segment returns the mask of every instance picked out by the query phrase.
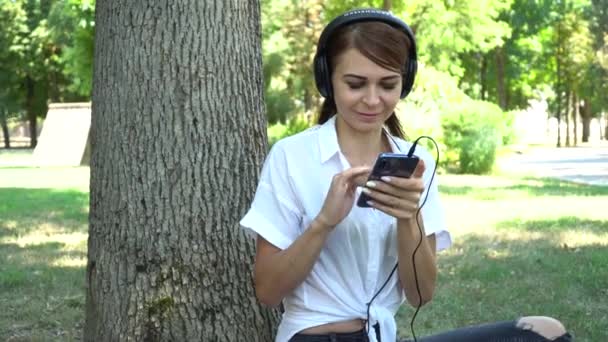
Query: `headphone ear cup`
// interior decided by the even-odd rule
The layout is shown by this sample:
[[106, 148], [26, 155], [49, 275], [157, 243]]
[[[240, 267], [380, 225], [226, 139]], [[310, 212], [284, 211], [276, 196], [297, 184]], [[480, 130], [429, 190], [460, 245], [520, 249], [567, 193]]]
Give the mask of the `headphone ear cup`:
[[401, 99], [405, 98], [411, 91], [413, 86], [417, 71], [417, 62], [415, 59], [411, 59], [408, 63], [407, 69], [407, 73], [403, 79], [403, 83], [401, 95]]
[[315, 57], [314, 64], [314, 73], [316, 85], [319, 92], [323, 97], [328, 98], [332, 97], [332, 89], [331, 82], [328, 65], [327, 65], [325, 56], [323, 54], [319, 54]]

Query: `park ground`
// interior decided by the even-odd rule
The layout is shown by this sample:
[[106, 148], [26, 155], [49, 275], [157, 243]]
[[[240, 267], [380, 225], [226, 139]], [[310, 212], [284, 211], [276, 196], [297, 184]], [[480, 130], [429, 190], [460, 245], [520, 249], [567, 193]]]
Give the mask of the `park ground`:
[[[549, 315], [561, 319], [580, 341], [599, 342], [608, 341], [608, 227], [608, 185], [589, 185], [585, 178], [571, 179], [567, 174], [606, 177], [603, 151], [583, 158], [576, 150], [566, 158], [558, 154], [552, 160], [549, 150], [533, 149], [518, 153], [506, 153], [499, 161], [499, 170], [491, 176], [443, 175], [439, 178], [443, 201], [454, 243], [450, 249], [439, 254], [439, 283], [434, 300], [420, 311], [414, 325], [417, 336], [471, 324], [515, 318], [522, 315]], [[89, 167], [38, 168], [31, 165], [31, 149], [17, 149], [12, 151], [0, 150], [0, 308], [0, 341], [80, 341], [84, 317], [84, 297], [89, 187]], [[410, 321], [414, 311], [404, 306], [396, 316], [401, 337], [411, 336]], [[535, 154], [546, 159], [532, 158]]]

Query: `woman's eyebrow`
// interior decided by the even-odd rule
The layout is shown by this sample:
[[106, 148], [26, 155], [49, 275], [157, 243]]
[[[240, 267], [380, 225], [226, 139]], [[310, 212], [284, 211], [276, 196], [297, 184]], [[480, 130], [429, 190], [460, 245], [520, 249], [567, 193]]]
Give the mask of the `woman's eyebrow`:
[[[346, 74], [342, 77], [345, 78], [349, 77], [358, 79], [363, 80], [367, 80], [367, 77], [362, 76], [354, 74]], [[389, 75], [391, 76], [386, 76], [381, 78], [381, 80], [389, 80], [396, 79], [400, 77], [400, 75]]]

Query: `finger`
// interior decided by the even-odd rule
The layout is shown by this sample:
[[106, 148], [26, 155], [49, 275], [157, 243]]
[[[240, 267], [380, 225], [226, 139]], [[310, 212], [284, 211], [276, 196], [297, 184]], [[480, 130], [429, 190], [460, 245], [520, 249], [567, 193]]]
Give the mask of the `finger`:
[[410, 192], [420, 193], [425, 189], [424, 184], [421, 178], [417, 178], [413, 179], [409, 178], [393, 177], [382, 177], [380, 181], [372, 181], [366, 183], [366, 187], [372, 188], [376, 190], [391, 194], [400, 197], [404, 197], [406, 193], [412, 193]]
[[426, 169], [426, 167], [424, 161], [425, 160], [420, 159], [419, 160], [414, 171], [412, 175], [412, 178], [421, 178], [423, 175]]
[[364, 186], [367, 181], [368, 181], [371, 171], [355, 176], [352, 180], [352, 182], [357, 186]]
[[405, 198], [401, 198], [390, 195], [380, 192], [364, 188], [363, 191], [371, 197], [373, 201], [377, 202], [392, 208], [407, 210], [415, 210], [418, 206], [420, 195], [410, 194]]
[[350, 181], [354, 178], [363, 174], [371, 172], [371, 168], [368, 166], [357, 166], [359, 167], [354, 167], [346, 170], [344, 171], [340, 174], [345, 180]]
[[390, 216], [400, 219], [408, 219], [413, 217], [415, 212], [415, 211], [412, 212], [391, 207], [381, 203], [374, 201], [368, 201], [368, 203], [372, 207], [385, 213]]

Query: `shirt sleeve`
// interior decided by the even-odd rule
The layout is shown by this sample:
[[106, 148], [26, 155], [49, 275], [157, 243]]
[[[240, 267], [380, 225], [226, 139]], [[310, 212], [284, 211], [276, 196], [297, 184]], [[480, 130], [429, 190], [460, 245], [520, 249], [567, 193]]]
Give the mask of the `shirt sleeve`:
[[[424, 223], [425, 231], [427, 235], [435, 234], [436, 240], [436, 249], [439, 251], [449, 248], [452, 242], [451, 236], [447, 228], [444, 211], [440, 199], [438, 188], [438, 179], [437, 175], [433, 176], [436, 164], [435, 159], [431, 154], [421, 147], [417, 147], [417, 154], [424, 162], [426, 167], [423, 178], [426, 189], [423, 193], [420, 200], [420, 205], [423, 205], [421, 211]], [[424, 201], [428, 192], [428, 198]]]
[[259, 235], [278, 248], [285, 249], [300, 235], [301, 210], [290, 182], [286, 154], [279, 141], [273, 146], [264, 163], [254, 198], [250, 208], [240, 222], [241, 227], [254, 238]]

